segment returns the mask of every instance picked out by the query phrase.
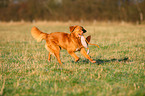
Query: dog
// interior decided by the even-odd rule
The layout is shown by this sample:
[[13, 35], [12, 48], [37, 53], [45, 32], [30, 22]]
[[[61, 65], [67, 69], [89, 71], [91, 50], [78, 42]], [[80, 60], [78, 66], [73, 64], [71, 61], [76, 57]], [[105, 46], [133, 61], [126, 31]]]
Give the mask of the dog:
[[[97, 62], [90, 58], [90, 57], [85, 50], [85, 49], [82, 43], [81, 42], [81, 38], [80, 38], [83, 34], [87, 32], [82, 26], [75, 25], [77, 26], [70, 26], [69, 29], [70, 27], [70, 32], [72, 33], [68, 34], [70, 33], [60, 32], [55, 32], [48, 34], [41, 31], [36, 27], [32, 27], [31, 32], [32, 37], [38, 41], [36, 42], [39, 42], [43, 40], [46, 40], [45, 48], [46, 48], [48, 52], [49, 50], [48, 56], [48, 60], [49, 62], [51, 58], [51, 54], [54, 54], [55, 58], [56, 57], [59, 64], [62, 65], [62, 63], [60, 59], [60, 52], [61, 48], [64, 49], [66, 49], [69, 54], [73, 57], [74, 57], [75, 61], [75, 62], [79, 61], [79, 57], [75, 54], [76, 51], [80, 51], [81, 54], [91, 62], [93, 63]], [[89, 36], [86, 38], [89, 43], [90, 40], [90, 36]]]

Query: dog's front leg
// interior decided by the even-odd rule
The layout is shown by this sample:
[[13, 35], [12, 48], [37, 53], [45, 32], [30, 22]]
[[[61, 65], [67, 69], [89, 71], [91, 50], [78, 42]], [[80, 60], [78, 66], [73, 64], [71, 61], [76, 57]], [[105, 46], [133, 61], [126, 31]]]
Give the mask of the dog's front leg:
[[75, 62], [79, 61], [79, 57], [72, 51], [68, 51], [68, 52], [71, 56], [75, 58]]
[[93, 62], [91, 63], [96, 63], [96, 61], [93, 61], [90, 57], [85, 50], [85, 48], [81, 48], [80, 53], [81, 51], [81, 53], [85, 58], [89, 59], [89, 61]]

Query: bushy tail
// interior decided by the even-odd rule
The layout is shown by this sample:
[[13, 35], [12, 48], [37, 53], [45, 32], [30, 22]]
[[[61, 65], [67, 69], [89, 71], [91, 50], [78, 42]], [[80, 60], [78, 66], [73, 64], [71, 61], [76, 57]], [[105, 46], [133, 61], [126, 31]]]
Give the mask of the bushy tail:
[[48, 34], [46, 33], [44, 33], [37, 28], [35, 27], [34, 26], [31, 30], [31, 34], [33, 37], [34, 38], [38, 41], [36, 42], [39, 42], [43, 40], [44, 39], [45, 41]]

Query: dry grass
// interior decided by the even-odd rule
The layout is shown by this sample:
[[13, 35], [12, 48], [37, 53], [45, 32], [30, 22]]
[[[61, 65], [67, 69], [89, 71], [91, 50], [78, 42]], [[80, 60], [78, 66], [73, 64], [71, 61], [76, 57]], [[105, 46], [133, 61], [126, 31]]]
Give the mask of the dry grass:
[[[0, 94], [5, 95], [60, 95], [98, 95], [120, 95], [141, 96], [145, 95], [145, 60], [145, 26], [143, 25], [122, 24], [116, 23], [98, 23], [92, 24], [88, 22], [84, 24], [76, 22], [75, 23], [71, 22], [61, 23], [63, 22], [42, 22], [32, 23], [19, 22], [15, 23], [0, 23], [0, 52], [1, 50], [0, 57], [0, 86], [1, 92]], [[33, 39], [30, 33], [32, 26], [38, 26], [42, 31], [50, 33], [56, 31], [65, 32], [69, 32], [69, 25], [83, 25], [87, 30], [89, 32], [85, 35], [92, 35], [91, 43], [95, 43], [100, 45], [100, 50], [94, 46], [90, 46], [90, 56], [98, 62], [94, 65], [87, 60], [78, 52], [76, 54], [82, 59], [77, 63], [75, 63], [72, 57], [64, 50], [61, 51], [61, 59], [64, 64], [64, 68], [60, 68], [54, 56], [51, 63], [47, 62], [47, 57], [48, 53], [44, 47], [45, 41], [38, 43]]]

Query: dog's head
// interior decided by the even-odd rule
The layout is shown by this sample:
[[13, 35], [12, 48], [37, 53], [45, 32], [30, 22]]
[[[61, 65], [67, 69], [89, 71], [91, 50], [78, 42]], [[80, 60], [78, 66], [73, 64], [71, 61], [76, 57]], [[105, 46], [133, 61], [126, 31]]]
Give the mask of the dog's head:
[[75, 25], [77, 26], [70, 26], [70, 32], [74, 33], [76, 37], [79, 37], [81, 34], [81, 37], [84, 33], [88, 32], [81, 26]]

